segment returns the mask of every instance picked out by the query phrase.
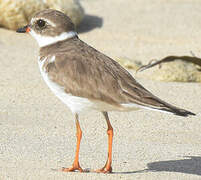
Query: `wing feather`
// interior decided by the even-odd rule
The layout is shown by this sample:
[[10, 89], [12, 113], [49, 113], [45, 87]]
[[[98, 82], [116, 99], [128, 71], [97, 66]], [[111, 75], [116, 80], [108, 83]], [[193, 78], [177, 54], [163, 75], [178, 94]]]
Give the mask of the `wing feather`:
[[93, 100], [102, 101], [119, 107], [122, 104], [127, 104], [132, 103], [146, 107], [159, 110], [172, 112], [176, 114], [185, 116], [192, 113], [186, 110], [180, 109], [165, 102], [161, 100], [155, 96], [138, 83], [131, 75], [128, 71], [127, 71], [115, 61], [103, 54], [99, 52], [85, 43], [78, 39], [72, 45], [64, 44], [66, 48], [60, 48], [61, 50], [55, 54], [54, 70], [51, 71], [52, 75], [52, 79], [60, 83], [64, 87], [66, 92], [76, 96], [84, 97]]

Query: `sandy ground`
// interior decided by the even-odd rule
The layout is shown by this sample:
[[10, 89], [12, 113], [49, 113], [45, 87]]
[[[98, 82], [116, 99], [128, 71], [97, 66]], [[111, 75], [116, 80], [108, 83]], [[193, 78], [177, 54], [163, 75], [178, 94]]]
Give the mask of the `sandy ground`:
[[[163, 99], [176, 105], [195, 112], [198, 116], [185, 118], [163, 113], [144, 110], [126, 113], [109, 112], [115, 132], [113, 151], [113, 173], [108, 175], [92, 173], [64, 173], [53, 170], [62, 167], [67, 167], [71, 165], [74, 157], [75, 145], [75, 130], [73, 117], [71, 113], [50, 91], [41, 78], [38, 68], [37, 59], [38, 48], [36, 42], [28, 35], [19, 34], [0, 28], [0, 154], [0, 179], [5, 180], [9, 179], [14, 180], [31, 179], [35, 180], [66, 179], [159, 179], [201, 179], [201, 99], [201, 84], [191, 83], [167, 83], [150, 81], [142, 79], [138, 79], [144, 86]], [[161, 58], [168, 55], [188, 55], [191, 50], [199, 57], [201, 44], [199, 40], [201, 36], [201, 2], [194, 0], [152, 0], [148, 1], [144, 0], [82, 0], [87, 15], [79, 29], [80, 38], [112, 57], [126, 57], [146, 62], [154, 58]], [[101, 114], [96, 112], [87, 112], [80, 117], [83, 131], [83, 139], [81, 144], [80, 163], [85, 168], [96, 169], [104, 165], [107, 155], [107, 145], [106, 124]]]

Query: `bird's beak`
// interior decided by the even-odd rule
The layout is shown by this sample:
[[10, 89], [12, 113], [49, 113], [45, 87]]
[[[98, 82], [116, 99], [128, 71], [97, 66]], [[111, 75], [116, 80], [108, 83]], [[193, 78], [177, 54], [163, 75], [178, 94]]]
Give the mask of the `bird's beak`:
[[30, 32], [31, 28], [30, 30], [30, 25], [27, 25], [23, 27], [16, 30], [16, 32], [21, 33], [25, 33]]

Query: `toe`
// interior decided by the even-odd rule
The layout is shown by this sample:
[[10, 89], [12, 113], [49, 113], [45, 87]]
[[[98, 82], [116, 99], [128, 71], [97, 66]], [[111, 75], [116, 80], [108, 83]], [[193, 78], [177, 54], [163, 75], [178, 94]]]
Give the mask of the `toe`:
[[83, 172], [83, 169], [80, 167], [72, 167], [70, 168], [62, 168], [62, 171], [65, 172], [75, 172], [76, 171]]
[[111, 173], [112, 171], [112, 167], [111, 166], [107, 168], [105, 167], [102, 168], [94, 171], [97, 173]]

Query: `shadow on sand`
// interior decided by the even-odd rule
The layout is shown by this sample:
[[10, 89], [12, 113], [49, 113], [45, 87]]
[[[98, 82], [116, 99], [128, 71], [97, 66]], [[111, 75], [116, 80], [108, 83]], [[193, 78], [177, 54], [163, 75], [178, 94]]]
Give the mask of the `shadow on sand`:
[[161, 161], [149, 163], [147, 165], [148, 168], [143, 170], [137, 171], [119, 172], [114, 172], [114, 174], [124, 174], [141, 173], [153, 171], [156, 172], [175, 172], [184, 173], [188, 174], [201, 175], [201, 157], [197, 156], [187, 156], [185, 157], [190, 159], [175, 160], [163, 161]]
[[102, 18], [97, 16], [89, 15], [86, 14], [84, 17], [84, 18], [80, 24], [77, 28], [78, 33], [82, 33], [87, 32], [95, 28], [101, 28], [103, 24], [103, 20]]
[[176, 172], [185, 173], [190, 174], [201, 175], [201, 157], [197, 156], [188, 156], [186, 157], [190, 159], [186, 159], [178, 160], [162, 161], [149, 163], [147, 164], [148, 168], [147, 170], [150, 171], [159, 171]]

